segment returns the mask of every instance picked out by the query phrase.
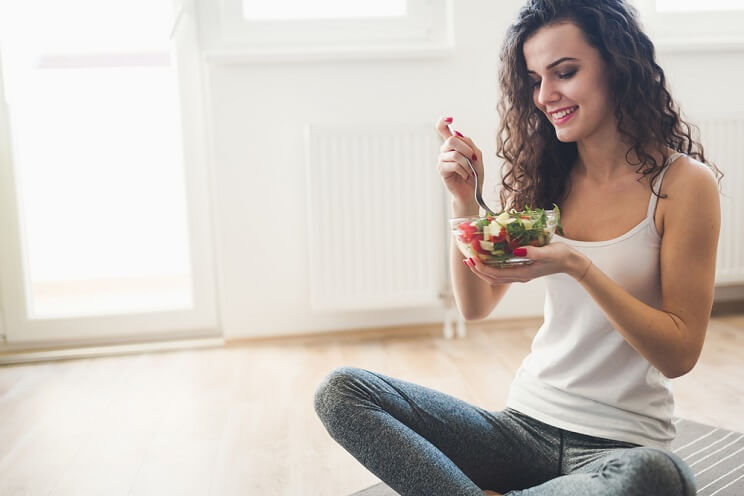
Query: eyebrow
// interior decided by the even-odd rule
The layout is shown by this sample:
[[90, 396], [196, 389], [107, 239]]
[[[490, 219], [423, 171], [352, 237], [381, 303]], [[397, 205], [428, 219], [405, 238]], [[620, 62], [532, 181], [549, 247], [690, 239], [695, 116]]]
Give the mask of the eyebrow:
[[[578, 59], [571, 57], [563, 57], [553, 62], [546, 67], [546, 69], [550, 69], [563, 62], [568, 61], [578, 61]], [[526, 71], [531, 74], [535, 74], [535, 72], [531, 70]]]

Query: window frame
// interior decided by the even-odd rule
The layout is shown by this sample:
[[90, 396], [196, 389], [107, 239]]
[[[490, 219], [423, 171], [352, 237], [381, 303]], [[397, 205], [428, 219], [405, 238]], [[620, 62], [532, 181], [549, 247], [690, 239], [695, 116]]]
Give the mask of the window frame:
[[322, 19], [252, 20], [245, 19], [241, 0], [220, 0], [212, 2], [199, 2], [200, 33], [205, 57], [209, 60], [231, 63], [258, 61], [332, 59], [355, 57], [394, 58], [404, 56], [441, 56], [452, 53], [451, 26], [453, 0], [407, 0], [407, 15], [400, 17], [364, 17], [345, 19]]
[[[206, 77], [199, 51], [197, 19], [193, 10], [193, 0], [171, 0], [176, 13], [171, 31], [171, 50], [169, 56], [174, 64], [179, 85], [183, 162], [189, 233], [193, 307], [185, 309], [171, 309], [113, 314], [107, 313], [84, 316], [31, 318], [27, 307], [31, 297], [26, 288], [26, 263], [22, 242], [22, 226], [20, 220], [10, 125], [14, 95], [4, 83], [2, 59], [0, 62], [0, 260], [3, 264], [0, 271], [0, 350], [22, 350], [63, 346], [83, 346], [112, 344], [144, 339], [148, 341], [193, 338], [208, 338], [223, 339], [218, 317], [217, 280], [212, 234], [211, 193], [212, 178], [210, 166], [211, 152], [208, 139], [211, 117], [207, 110], [205, 85]], [[62, 57], [48, 54], [35, 59], [37, 67], [67, 67], [71, 65], [106, 66], [105, 59], [94, 55], [66, 55]], [[136, 65], [162, 63], [165, 53], [152, 51], [145, 54], [138, 52], [119, 52], [119, 61]]]
[[[737, 11], [743, 9], [733, 9], [717, 7], [710, 9], [697, 9], [693, 8], [673, 9], [666, 11], [669, 12], [722, 12], [720, 11], [726, 12]], [[678, 0], [664, 0], [670, 3], [679, 5]], [[699, 4], [701, 0], [694, 0], [694, 2], [690, 2], [690, 4]], [[656, 0], [657, 5], [662, 0]], [[659, 11], [658, 7], [656, 10]]]
[[744, 32], [741, 28], [744, 23], [744, 11], [698, 11], [660, 12], [656, 10], [656, 0], [635, 0], [631, 2], [639, 9], [643, 25], [657, 48], [661, 51], [678, 52], [687, 52], [744, 50]]

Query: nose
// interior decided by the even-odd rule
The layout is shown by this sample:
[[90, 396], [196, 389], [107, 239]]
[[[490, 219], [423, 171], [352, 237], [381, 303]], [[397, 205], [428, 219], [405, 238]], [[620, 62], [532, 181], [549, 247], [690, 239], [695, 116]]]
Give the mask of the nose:
[[543, 106], [547, 105], [549, 103], [554, 102], [560, 99], [560, 95], [557, 91], [554, 85], [549, 81], [543, 79], [540, 84], [536, 97], [538, 103]]

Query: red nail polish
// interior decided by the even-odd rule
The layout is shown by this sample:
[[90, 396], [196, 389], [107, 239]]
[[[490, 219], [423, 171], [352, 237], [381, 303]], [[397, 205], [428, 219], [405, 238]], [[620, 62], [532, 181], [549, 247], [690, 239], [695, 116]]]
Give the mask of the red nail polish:
[[471, 158], [472, 161], [477, 161], [477, 155], [475, 154], [473, 154]]
[[475, 261], [471, 258], [468, 259], [470, 264], [474, 267], [475, 265]]
[[516, 248], [515, 250], [514, 248], [513, 254], [516, 256], [526, 256], [527, 254], [527, 249], [525, 248]]
[[469, 268], [468, 262], [464, 259], [463, 258], [463, 262], [465, 266]]
[[450, 123], [454, 120], [453, 119], [452, 117], [446, 117], [445, 120], [445, 122]]
[[456, 136], [460, 137], [464, 137], [463, 136], [459, 131], [455, 130], [455, 132]]

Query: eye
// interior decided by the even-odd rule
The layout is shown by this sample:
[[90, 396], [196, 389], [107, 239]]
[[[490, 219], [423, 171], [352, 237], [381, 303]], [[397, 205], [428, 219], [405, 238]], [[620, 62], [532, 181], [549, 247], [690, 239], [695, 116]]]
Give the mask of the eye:
[[[559, 79], [569, 79], [575, 75], [577, 73], [578, 69], [574, 69], [567, 72], [559, 73], [557, 75]], [[541, 80], [530, 80], [530, 86], [534, 89], [535, 89], [540, 86], [541, 82]]]

